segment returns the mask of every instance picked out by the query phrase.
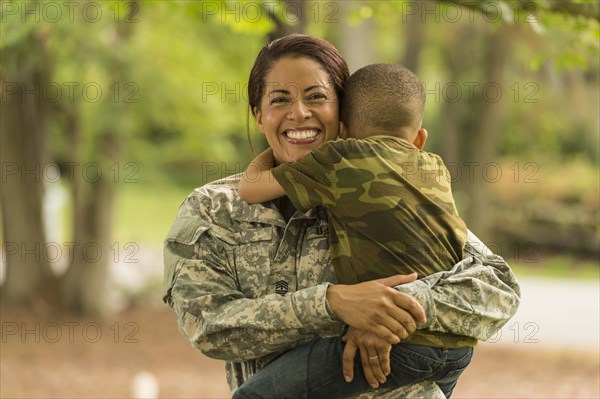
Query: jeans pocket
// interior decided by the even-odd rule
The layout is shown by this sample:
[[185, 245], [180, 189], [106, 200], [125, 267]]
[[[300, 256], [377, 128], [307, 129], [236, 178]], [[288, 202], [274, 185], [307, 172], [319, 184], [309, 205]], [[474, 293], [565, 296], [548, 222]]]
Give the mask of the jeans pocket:
[[[401, 344], [393, 346], [390, 355], [390, 364], [393, 374], [395, 370], [406, 373], [414, 377], [418, 377], [425, 378], [432, 375], [434, 371], [441, 363], [429, 354], [429, 348], [412, 345], [409, 347]], [[422, 348], [425, 352], [422, 354]]]
[[445, 362], [447, 367], [458, 369], [463, 369], [471, 362], [474, 351], [474, 348], [464, 348], [462, 349], [450, 349], [454, 352], [453, 356]]

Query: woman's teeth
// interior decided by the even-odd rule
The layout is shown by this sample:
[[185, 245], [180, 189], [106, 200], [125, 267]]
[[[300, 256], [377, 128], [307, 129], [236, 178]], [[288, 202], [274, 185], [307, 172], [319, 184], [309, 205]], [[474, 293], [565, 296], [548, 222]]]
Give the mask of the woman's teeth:
[[318, 133], [318, 130], [294, 130], [292, 131], [287, 131], [286, 134], [289, 138], [294, 139], [304, 139], [316, 137]]

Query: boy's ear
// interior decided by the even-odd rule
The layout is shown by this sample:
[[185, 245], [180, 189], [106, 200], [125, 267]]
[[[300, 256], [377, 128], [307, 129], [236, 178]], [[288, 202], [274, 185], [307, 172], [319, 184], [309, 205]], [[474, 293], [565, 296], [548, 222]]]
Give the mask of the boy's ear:
[[422, 150], [427, 140], [428, 134], [426, 129], [422, 128], [420, 129], [419, 129], [413, 143], [418, 149]]
[[264, 129], [263, 131], [264, 126], [262, 120], [262, 114], [258, 107], [255, 106], [253, 109], [253, 113], [254, 115], [259, 128], [259, 131], [264, 134]]
[[338, 124], [339, 126], [339, 132], [338, 137], [342, 139], [346, 139], [347, 137], [347, 132], [345, 124], [340, 120]]

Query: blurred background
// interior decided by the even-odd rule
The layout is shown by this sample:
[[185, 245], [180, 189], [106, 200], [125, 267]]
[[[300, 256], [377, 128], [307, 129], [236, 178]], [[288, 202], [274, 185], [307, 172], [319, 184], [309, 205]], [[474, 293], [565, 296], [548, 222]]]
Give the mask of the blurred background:
[[257, 52], [268, 41], [295, 31], [329, 39], [344, 54], [352, 71], [372, 62], [400, 63], [415, 71], [425, 84], [427, 99], [424, 126], [429, 130], [428, 150], [442, 155], [452, 175], [454, 193], [460, 213], [472, 231], [512, 265], [522, 285], [523, 301], [518, 314], [496, 336], [479, 346], [474, 361], [457, 386], [454, 397], [600, 397], [599, 255], [600, 159], [600, 3], [596, 1], [496, 0], [484, 1], [323, 1], [303, 0], [227, 1], [0, 1], [0, 104], [2, 217], [0, 396], [9, 398], [92, 397], [229, 397], [222, 363], [195, 352], [179, 337], [174, 318], [160, 299], [162, 280], [162, 244], [181, 202], [196, 186], [243, 170], [252, 156], [248, 138], [256, 151], [266, 146], [247, 110], [247, 78]]

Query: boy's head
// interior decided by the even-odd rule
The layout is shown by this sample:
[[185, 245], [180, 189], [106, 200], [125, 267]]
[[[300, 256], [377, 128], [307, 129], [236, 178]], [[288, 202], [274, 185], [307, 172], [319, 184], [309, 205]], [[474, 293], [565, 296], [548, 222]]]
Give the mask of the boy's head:
[[428, 135], [422, 127], [425, 100], [425, 93], [422, 83], [413, 72], [399, 65], [393, 64], [372, 64], [358, 70], [344, 83], [344, 96], [340, 106], [341, 137], [364, 138], [375, 135], [389, 135], [401, 138], [415, 144], [418, 148], [422, 148]]

